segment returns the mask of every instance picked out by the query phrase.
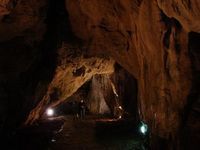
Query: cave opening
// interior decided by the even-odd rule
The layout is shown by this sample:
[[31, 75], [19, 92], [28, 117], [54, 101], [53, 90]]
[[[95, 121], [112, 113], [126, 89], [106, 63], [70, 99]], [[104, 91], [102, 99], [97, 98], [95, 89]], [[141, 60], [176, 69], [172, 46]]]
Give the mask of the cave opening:
[[[104, 145], [108, 148], [114, 149], [118, 147], [126, 145], [129, 147], [137, 148], [141, 149], [143, 145], [145, 134], [147, 129], [147, 125], [143, 123], [138, 129], [139, 122], [139, 118], [137, 102], [137, 93], [138, 95], [137, 86], [137, 81], [134, 77], [118, 64], [114, 64], [114, 73], [104, 74], [95, 74], [88, 80], [73, 94], [62, 102], [55, 106], [48, 108], [41, 119], [42, 122], [47, 122], [52, 121], [56, 123], [63, 120], [63, 124], [58, 134], [54, 135], [51, 140], [51, 145], [49, 146], [57, 149], [61, 149], [67, 145], [63, 144], [56, 144], [64, 142], [69, 143], [68, 148], [74, 149], [78, 149], [81, 147], [85, 147], [87, 149], [92, 149], [90, 147], [105, 148]], [[81, 100], [84, 100], [86, 108], [86, 113], [82, 119], [79, 108]], [[61, 94], [58, 88], [54, 94], [50, 95], [51, 99], [57, 99]], [[65, 134], [68, 134], [67, 138], [73, 141], [72, 143], [66, 140]], [[141, 136], [139, 132], [144, 135]], [[74, 142], [79, 144], [72, 144]]]
[[[106, 148], [117, 149], [120, 147], [143, 149], [147, 147], [147, 138], [145, 134], [147, 131], [147, 125], [143, 123], [140, 124], [138, 109], [138, 96], [137, 98], [138, 90], [137, 79], [131, 74], [118, 64], [114, 63], [112, 65], [114, 69], [112, 72], [106, 73], [101, 72], [93, 75], [87, 80], [70, 96], [64, 100], [59, 101], [63, 94], [64, 90], [59, 86], [52, 89], [48, 101], [51, 103], [42, 105], [43, 113], [40, 118], [31, 125], [19, 130], [14, 137], [11, 147], [19, 147], [20, 150], [33, 149], [43, 150], [51, 148], [56, 150], [57, 149], [61, 150], [66, 148], [71, 149], [108, 149]], [[81, 100], [84, 100], [86, 108], [86, 113], [84, 118], [82, 118], [78, 109]], [[76, 79], [83, 76], [82, 70], [78, 73], [72, 72], [72, 76]], [[52, 106], [56, 101], [60, 102]], [[88, 69], [84, 68], [84, 72]], [[62, 80], [63, 83], [66, 80]]]
[[188, 36], [189, 37], [189, 41], [188, 45], [190, 56], [191, 61], [192, 77], [192, 84], [185, 109], [183, 116], [184, 132], [184, 141], [185, 149], [195, 149], [199, 147], [200, 123], [200, 98], [200, 92], [199, 94], [200, 88], [200, 34], [195, 32], [190, 32]]
[[[84, 83], [73, 95], [68, 98], [62, 103], [55, 107], [56, 110], [60, 110], [60, 112], [67, 113], [73, 113], [72, 106], [74, 103], [78, 104], [81, 100], [85, 101], [88, 114], [107, 116], [111, 117], [112, 118], [131, 118], [135, 120], [137, 123], [139, 119], [137, 101], [137, 80], [117, 63], [114, 67], [115, 69], [114, 73], [110, 74], [97, 74], [91, 77], [91, 79]], [[56, 98], [56, 96], [52, 96], [52, 98]]]

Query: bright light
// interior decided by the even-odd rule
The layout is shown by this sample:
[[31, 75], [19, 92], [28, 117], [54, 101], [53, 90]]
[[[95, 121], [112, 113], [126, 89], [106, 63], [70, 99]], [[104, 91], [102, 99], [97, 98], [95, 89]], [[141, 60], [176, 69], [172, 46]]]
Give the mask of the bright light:
[[119, 119], [123, 118], [122, 117], [121, 114], [118, 118]]
[[140, 130], [144, 135], [146, 131], [146, 128], [143, 126], [141, 126]]
[[148, 126], [142, 122], [142, 123], [140, 127], [140, 132], [145, 135], [148, 129]]
[[54, 110], [50, 108], [48, 108], [46, 112], [47, 115], [49, 116], [53, 116], [54, 114]]
[[120, 109], [122, 109], [122, 106], [117, 107]]

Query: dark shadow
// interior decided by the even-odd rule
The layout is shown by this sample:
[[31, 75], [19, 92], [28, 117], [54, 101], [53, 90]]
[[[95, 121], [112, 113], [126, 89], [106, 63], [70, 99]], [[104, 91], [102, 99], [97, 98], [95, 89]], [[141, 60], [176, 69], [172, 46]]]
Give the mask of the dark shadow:
[[198, 33], [193, 32], [189, 33], [189, 52], [191, 60], [192, 68], [192, 85], [189, 96], [188, 95], [188, 100], [184, 110], [183, 119], [183, 123], [182, 123], [184, 126], [183, 134], [184, 134], [183, 146], [185, 150], [196, 149], [200, 148], [199, 147], [199, 143], [200, 139], [199, 135], [200, 135], [200, 88], [200, 34]]

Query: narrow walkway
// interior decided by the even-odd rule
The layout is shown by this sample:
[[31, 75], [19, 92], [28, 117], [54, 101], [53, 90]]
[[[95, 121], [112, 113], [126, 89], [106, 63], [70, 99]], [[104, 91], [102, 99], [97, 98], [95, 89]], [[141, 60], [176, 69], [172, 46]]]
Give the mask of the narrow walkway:
[[[110, 131], [105, 129], [107, 125], [112, 126], [116, 123], [114, 121], [105, 119], [98, 122], [101, 122], [100, 127], [102, 126], [101, 133], [97, 133], [99, 129], [99, 125], [97, 130], [97, 121], [93, 118], [87, 118], [84, 120], [73, 120], [73, 117], [67, 115], [65, 123], [63, 127], [63, 130], [60, 132], [53, 138], [48, 150], [143, 150], [141, 143], [142, 143], [140, 140], [133, 135], [126, 133], [128, 134], [114, 133], [116, 134], [108, 133]], [[102, 125], [101, 125], [103, 121], [106, 124]]]

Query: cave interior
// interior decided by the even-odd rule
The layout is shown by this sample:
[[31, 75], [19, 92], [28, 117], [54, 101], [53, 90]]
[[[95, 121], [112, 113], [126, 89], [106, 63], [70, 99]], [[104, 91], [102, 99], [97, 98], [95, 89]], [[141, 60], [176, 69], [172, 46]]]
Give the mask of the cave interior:
[[[81, 0], [0, 0], [0, 131], [2, 148], [10, 150], [50, 150], [62, 150], [66, 149], [79, 150], [96, 150], [100, 149], [123, 150], [186, 150], [199, 149], [200, 133], [200, 0], [194, 0]], [[83, 99], [85, 107], [80, 107]]]

